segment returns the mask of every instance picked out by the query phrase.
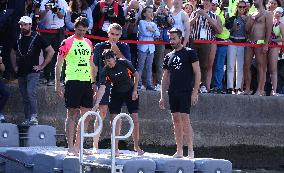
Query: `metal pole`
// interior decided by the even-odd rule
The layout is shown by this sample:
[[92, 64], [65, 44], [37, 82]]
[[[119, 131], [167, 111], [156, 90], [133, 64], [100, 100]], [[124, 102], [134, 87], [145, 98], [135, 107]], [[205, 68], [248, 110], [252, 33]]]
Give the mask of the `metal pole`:
[[[115, 145], [116, 139], [120, 140], [124, 140], [131, 136], [132, 133], [134, 128], [134, 124], [132, 119], [128, 114], [124, 113], [120, 113], [113, 119], [112, 126], [111, 143], [111, 173], [116, 173], [115, 158]], [[119, 119], [123, 117], [126, 117], [129, 122], [130, 126], [128, 133], [123, 136], [117, 136], [115, 135], [116, 129], [116, 124]]]
[[[97, 135], [101, 131], [103, 124], [102, 125], [102, 120], [98, 112], [90, 111], [88, 111], [81, 117], [79, 121], [80, 127], [80, 146], [79, 161], [80, 169], [80, 173], [83, 173], [83, 147], [84, 137], [93, 137]], [[98, 125], [97, 129], [93, 129], [96, 130], [92, 133], [85, 133], [84, 127], [84, 123], [87, 117], [89, 116], [91, 115], [95, 116], [98, 120]]]

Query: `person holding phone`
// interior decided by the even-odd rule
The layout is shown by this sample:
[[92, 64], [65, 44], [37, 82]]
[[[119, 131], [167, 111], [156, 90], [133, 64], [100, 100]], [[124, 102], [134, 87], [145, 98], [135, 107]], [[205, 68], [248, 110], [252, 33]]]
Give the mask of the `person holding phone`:
[[[9, 91], [7, 86], [0, 80], [0, 123], [6, 123], [5, 116], [4, 118], [3, 110], [9, 97]], [[0, 56], [0, 73], [4, 72], [5, 70], [5, 66], [2, 61], [2, 57]], [[0, 55], [1, 55], [2, 49], [4, 47], [0, 46]]]
[[[241, 94], [242, 90], [243, 73], [244, 57], [244, 47], [242, 46], [229, 45], [228, 47], [227, 64], [227, 94]], [[245, 10], [246, 6], [246, 2], [244, 1], [239, 1], [237, 4], [237, 9], [235, 13], [235, 15], [228, 19], [228, 20], [226, 24], [227, 28], [229, 29], [231, 34], [229, 38], [231, 42], [236, 43], [245, 43], [246, 41], [246, 37], [245, 26], [247, 18], [246, 13], [247, 15], [247, 11]], [[234, 82], [234, 74], [235, 64], [236, 66], [236, 81], [235, 91], [233, 86]]]

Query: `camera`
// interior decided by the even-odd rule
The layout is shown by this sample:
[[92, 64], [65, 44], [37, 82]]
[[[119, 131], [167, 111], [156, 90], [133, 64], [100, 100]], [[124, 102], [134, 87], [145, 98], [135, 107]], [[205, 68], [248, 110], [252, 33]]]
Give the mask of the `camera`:
[[105, 15], [112, 16], [114, 13], [114, 7], [113, 9], [112, 5], [108, 5], [105, 12], [107, 14]]
[[86, 13], [82, 13], [72, 12], [71, 17], [71, 22], [74, 23], [78, 17], [87, 17], [87, 14]]
[[58, 4], [54, 1], [56, 0], [49, 0], [45, 5], [45, 6], [49, 6], [50, 7], [52, 12], [55, 13], [56, 13], [60, 10], [61, 10], [58, 6]]
[[196, 7], [200, 9], [204, 9], [204, 5], [200, 4], [199, 3]]
[[136, 10], [135, 9], [131, 9], [128, 13], [128, 16], [127, 21], [129, 21], [131, 23], [135, 23], [136, 21]]

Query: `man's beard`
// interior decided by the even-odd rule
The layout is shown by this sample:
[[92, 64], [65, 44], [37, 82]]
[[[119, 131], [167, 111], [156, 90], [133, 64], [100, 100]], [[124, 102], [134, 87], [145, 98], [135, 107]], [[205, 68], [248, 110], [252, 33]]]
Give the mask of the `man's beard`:
[[22, 29], [21, 32], [23, 35], [28, 35], [30, 32], [30, 30]]

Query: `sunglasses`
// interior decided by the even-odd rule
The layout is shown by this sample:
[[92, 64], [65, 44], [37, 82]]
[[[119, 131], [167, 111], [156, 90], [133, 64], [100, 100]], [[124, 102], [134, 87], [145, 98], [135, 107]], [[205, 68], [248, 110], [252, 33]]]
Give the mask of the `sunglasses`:
[[120, 34], [110, 33], [110, 35], [120, 36]]
[[246, 6], [238, 6], [238, 8], [246, 8]]

